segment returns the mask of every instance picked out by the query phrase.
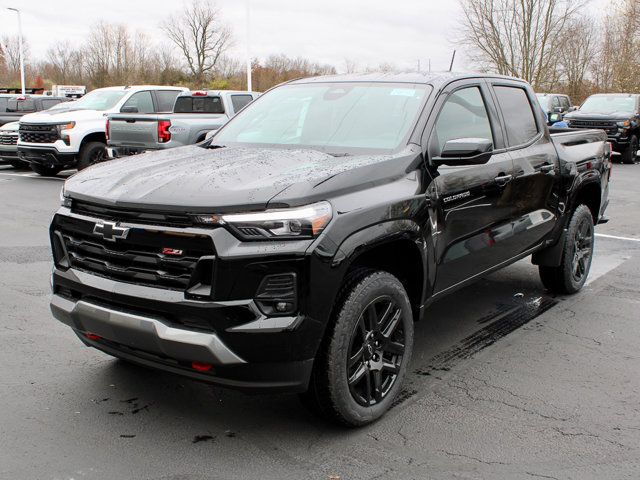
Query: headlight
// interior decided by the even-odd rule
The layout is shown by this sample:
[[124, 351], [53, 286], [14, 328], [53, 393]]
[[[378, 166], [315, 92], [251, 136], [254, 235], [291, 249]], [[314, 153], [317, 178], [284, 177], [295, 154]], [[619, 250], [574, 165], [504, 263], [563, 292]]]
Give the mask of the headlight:
[[56, 126], [58, 130], [59, 134], [60, 133], [65, 130], [70, 130], [74, 128], [77, 122], [73, 121], [65, 124], [57, 124]]
[[324, 201], [309, 205], [288, 209], [279, 209], [267, 210], [263, 212], [220, 215], [197, 215], [196, 219], [199, 223], [209, 225], [228, 225], [230, 229], [244, 239], [248, 240], [281, 239], [295, 239], [312, 238], [318, 236], [328, 224], [332, 217], [331, 205]]
[[618, 127], [622, 128], [626, 128], [630, 127], [630, 121], [628, 120], [624, 121], [617, 122]]
[[71, 198], [66, 195], [64, 184], [62, 188], [60, 191], [60, 196], [59, 194], [60, 201], [60, 205], [64, 207], [71, 208], [72, 201]]

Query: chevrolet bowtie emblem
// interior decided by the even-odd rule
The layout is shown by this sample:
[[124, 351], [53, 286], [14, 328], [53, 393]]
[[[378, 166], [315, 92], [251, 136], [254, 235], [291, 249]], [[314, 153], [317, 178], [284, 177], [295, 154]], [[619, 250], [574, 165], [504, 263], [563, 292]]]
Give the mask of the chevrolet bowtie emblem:
[[130, 229], [128, 228], [117, 226], [117, 224], [112, 222], [102, 222], [100, 223], [96, 223], [93, 230], [93, 234], [102, 236], [105, 240], [114, 242], [118, 239], [125, 239], [128, 234]]

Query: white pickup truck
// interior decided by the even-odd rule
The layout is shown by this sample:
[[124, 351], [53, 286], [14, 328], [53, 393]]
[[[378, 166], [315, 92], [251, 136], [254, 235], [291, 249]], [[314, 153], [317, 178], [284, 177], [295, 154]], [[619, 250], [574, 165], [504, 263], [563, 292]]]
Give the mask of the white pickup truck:
[[165, 114], [129, 113], [108, 114], [107, 136], [109, 157], [114, 158], [154, 150], [161, 150], [194, 144], [204, 140], [207, 133], [217, 130], [239, 111], [260, 95], [254, 92], [222, 90], [216, 91], [202, 90], [181, 93], [176, 99], [172, 113]]
[[78, 100], [61, 105], [54, 109], [27, 115], [21, 118], [19, 128], [18, 153], [20, 159], [28, 163], [34, 172], [44, 176], [52, 176], [64, 169], [77, 167], [79, 170], [104, 159], [106, 152], [106, 136], [105, 132], [106, 116], [111, 113], [126, 112], [159, 113], [172, 111], [175, 99], [180, 93], [189, 90], [181, 87], [161, 86], [119, 86], [98, 89], [94, 90]]

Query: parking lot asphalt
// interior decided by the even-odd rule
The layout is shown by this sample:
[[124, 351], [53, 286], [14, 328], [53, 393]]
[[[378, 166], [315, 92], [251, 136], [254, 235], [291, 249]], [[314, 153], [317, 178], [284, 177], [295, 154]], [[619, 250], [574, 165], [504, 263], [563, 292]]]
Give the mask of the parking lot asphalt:
[[640, 211], [640, 165], [614, 165], [608, 224], [597, 227], [596, 253], [588, 285], [574, 297], [552, 297], [544, 291], [534, 268], [527, 259], [431, 305], [426, 320], [418, 324], [411, 372], [396, 406], [380, 421], [366, 428], [346, 430], [317, 419], [301, 407], [294, 395], [250, 396], [127, 364], [83, 346], [72, 332], [52, 318], [48, 309], [50, 261], [47, 226], [58, 204], [61, 179], [46, 179], [0, 166], [0, 303], [3, 312], [0, 327], [0, 479], [91, 479], [190, 480], [281, 479], [635, 479], [640, 478]]

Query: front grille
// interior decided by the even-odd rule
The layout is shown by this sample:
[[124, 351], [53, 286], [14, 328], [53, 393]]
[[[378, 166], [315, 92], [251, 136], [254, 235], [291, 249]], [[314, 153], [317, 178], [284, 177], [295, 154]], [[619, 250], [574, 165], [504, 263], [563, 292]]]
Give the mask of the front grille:
[[18, 134], [0, 134], [0, 145], [8, 146], [17, 145], [18, 138]]
[[[57, 216], [54, 231], [59, 232], [62, 238], [70, 267], [116, 280], [161, 288], [184, 290], [191, 286], [192, 277], [196, 271], [196, 263], [204, 256], [211, 258], [214, 252], [211, 237], [193, 234], [165, 232], [138, 228], [131, 228], [126, 238], [108, 242], [102, 236], [92, 233], [96, 222], [82, 220], [70, 217]], [[167, 250], [171, 251], [174, 255], [162, 253]]]
[[571, 120], [570, 125], [572, 128], [589, 129], [599, 129], [604, 130], [609, 133], [617, 133], [617, 124], [614, 122], [599, 121], [583, 120]]
[[20, 123], [19, 130], [20, 139], [22, 142], [33, 143], [55, 143], [60, 137], [56, 126], [51, 124], [36, 124]]
[[154, 225], [160, 226], [183, 227], [194, 226], [194, 222], [190, 216], [186, 214], [166, 212], [135, 211], [124, 208], [98, 205], [74, 200], [71, 209], [73, 213], [113, 221], [124, 221], [134, 223]]

